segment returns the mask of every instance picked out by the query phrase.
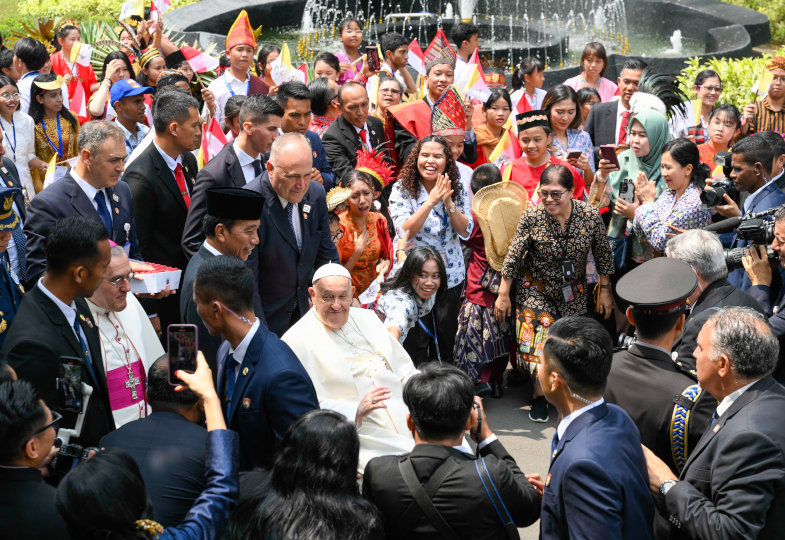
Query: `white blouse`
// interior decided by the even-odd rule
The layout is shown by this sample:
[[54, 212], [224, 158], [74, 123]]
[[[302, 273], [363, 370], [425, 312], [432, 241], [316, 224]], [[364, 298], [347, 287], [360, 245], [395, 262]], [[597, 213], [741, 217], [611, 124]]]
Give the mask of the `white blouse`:
[[30, 116], [17, 110], [13, 115], [10, 123], [0, 117], [3, 133], [3, 146], [5, 150], [5, 155], [13, 161], [18, 171], [21, 183], [26, 192], [26, 200], [32, 200], [36, 193], [33, 184], [29, 163], [35, 156], [34, 148], [35, 144], [34, 123]]

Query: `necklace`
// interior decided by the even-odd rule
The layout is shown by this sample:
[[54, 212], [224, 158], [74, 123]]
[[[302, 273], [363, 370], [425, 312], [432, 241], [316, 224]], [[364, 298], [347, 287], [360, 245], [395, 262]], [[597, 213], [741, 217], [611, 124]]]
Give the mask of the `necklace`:
[[[394, 372], [388, 360], [365, 336], [359, 329], [356, 324], [352, 319], [350, 314], [346, 324], [350, 324], [357, 334], [362, 337], [363, 340], [369, 348], [359, 346], [348, 339], [344, 334], [343, 329], [336, 329], [330, 328], [325, 325], [335, 335], [352, 348], [364, 352], [377, 356], [383, 360], [388, 370]], [[324, 324], [324, 323], [318, 315], [319, 314], [315, 312], [317, 319]]]
[[[103, 313], [99, 313], [97, 319], [103, 314], [114, 328], [116, 333], [114, 339], [107, 339], [109, 346], [123, 362], [127, 372], [124, 384], [124, 388], [130, 390], [132, 400], [136, 403], [139, 408], [140, 417], [143, 417], [146, 410], [146, 399], [143, 394], [142, 401], [136, 402], [139, 398], [138, 386], [143, 386], [143, 381], [134, 374], [129, 354], [132, 347], [141, 360], [141, 356], [136, 348], [130, 340], [119, 317], [115, 314], [116, 324], [112, 319], [109, 311], [104, 311]], [[106, 345], [99, 327], [99, 337], [104, 348], [104, 367], [105, 373], [108, 372], [108, 364], [106, 350]], [[122, 351], [123, 355], [117, 354], [118, 346]], [[121, 338], [120, 328], [124, 336]]]

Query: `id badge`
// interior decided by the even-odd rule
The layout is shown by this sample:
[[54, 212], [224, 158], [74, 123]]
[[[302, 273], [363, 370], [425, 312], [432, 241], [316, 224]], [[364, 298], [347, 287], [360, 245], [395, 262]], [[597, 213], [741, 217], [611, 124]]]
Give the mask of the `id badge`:
[[572, 285], [569, 283], [564, 283], [561, 287], [561, 291], [565, 302], [568, 303], [574, 300], [574, 295]]
[[562, 260], [561, 267], [562, 277], [563, 281], [568, 282], [573, 282], [575, 273], [575, 265], [573, 260], [569, 259]]

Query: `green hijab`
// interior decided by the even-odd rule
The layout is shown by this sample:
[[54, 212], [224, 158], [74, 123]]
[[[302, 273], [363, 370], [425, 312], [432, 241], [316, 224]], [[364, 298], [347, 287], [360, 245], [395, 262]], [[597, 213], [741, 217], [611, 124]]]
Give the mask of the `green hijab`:
[[[619, 155], [620, 170], [612, 173], [609, 180], [612, 188], [611, 201], [615, 203], [621, 181], [628, 178], [634, 182], [639, 172], [643, 172], [650, 181], [656, 182], [658, 197], [664, 189], [666, 185], [661, 176], [661, 161], [662, 149], [670, 139], [670, 134], [667, 118], [659, 112], [654, 110], [645, 110], [636, 114], [630, 123], [630, 128], [637, 122], [643, 127], [648, 137], [650, 149], [648, 154], [641, 158], [636, 157], [631, 147]], [[614, 215], [609, 228], [609, 236], [620, 239], [626, 227], [626, 218]]]

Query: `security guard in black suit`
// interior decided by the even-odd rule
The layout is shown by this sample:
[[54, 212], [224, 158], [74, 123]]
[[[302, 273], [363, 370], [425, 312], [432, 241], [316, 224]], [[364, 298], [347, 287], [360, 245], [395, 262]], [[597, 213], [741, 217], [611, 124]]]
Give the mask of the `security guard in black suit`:
[[7, 331], [11, 324], [21, 302], [24, 289], [17, 274], [12, 270], [7, 250], [9, 243], [13, 241], [13, 230], [20, 226], [20, 219], [14, 209], [14, 198], [22, 194], [20, 189], [0, 185], [0, 348], [3, 345]]
[[631, 271], [619, 280], [616, 291], [619, 297], [630, 304], [626, 312], [629, 322], [636, 327], [636, 341], [626, 350], [618, 350], [614, 355], [605, 393], [605, 400], [620, 406], [628, 413], [640, 431], [641, 442], [666, 463], [677, 476], [686, 462], [690, 450], [695, 446], [708, 425], [718, 402], [700, 388], [672, 359], [671, 352], [673, 341], [681, 334], [685, 319], [686, 300], [697, 286], [697, 279], [690, 266], [679, 260], [664, 257], [651, 260]]

